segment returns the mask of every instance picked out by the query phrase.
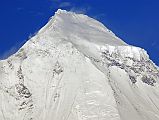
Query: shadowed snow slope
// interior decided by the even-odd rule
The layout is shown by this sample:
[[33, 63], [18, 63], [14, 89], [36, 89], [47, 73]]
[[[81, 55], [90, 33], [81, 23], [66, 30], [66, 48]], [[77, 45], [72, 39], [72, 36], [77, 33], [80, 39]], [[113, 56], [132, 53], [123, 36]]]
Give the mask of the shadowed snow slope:
[[0, 61], [0, 120], [159, 120], [159, 70], [149, 58], [147, 54], [143, 49], [126, 44], [103, 25], [97, 21], [85, 15], [69, 12], [62, 10], [58, 10], [48, 23], [15, 54], [9, 57], [8, 59]]

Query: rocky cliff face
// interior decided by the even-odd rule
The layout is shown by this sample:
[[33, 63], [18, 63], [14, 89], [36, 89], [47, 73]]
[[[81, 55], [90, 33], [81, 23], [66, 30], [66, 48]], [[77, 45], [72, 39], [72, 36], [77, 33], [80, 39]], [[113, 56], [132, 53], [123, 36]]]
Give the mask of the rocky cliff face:
[[125, 43], [99, 22], [85, 15], [69, 12], [62, 10], [58, 10], [48, 23], [15, 54], [9, 57], [8, 59], [0, 61], [0, 120], [159, 120], [159, 70], [149, 58], [146, 52], [140, 48], [128, 45]]

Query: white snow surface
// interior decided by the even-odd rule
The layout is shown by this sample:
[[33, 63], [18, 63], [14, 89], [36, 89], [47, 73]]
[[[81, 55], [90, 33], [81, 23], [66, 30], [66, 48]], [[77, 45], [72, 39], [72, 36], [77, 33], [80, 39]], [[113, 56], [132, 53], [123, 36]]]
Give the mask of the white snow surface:
[[157, 66], [150, 60], [148, 55], [145, 50], [127, 44], [117, 37], [101, 23], [85, 15], [65, 11], [59, 9], [46, 25], [33, 37], [25, 43], [19, 51], [5, 60], [0, 60], [0, 120], [159, 120], [159, 71]]

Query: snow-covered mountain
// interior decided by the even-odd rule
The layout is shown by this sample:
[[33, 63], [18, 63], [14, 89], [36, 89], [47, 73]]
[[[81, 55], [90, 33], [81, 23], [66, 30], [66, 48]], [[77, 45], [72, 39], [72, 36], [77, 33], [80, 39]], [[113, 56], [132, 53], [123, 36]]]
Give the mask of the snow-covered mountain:
[[36, 35], [26, 42], [22, 48], [15, 54], [9, 57], [8, 59], [0, 61], [0, 120], [159, 120], [159, 69], [149, 58], [145, 50], [127, 44], [117, 37], [101, 23], [85, 15], [69, 12], [62, 10], [58, 10], [50, 20]]

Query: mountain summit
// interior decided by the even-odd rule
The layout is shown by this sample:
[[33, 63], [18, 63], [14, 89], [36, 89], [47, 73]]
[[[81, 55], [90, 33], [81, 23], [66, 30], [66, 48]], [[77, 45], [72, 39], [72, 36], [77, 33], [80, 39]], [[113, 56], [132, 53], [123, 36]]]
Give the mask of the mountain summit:
[[24, 44], [19, 50], [19, 51], [5, 60], [0, 60], [0, 120], [159, 120], [159, 68], [150, 60], [146, 51], [140, 48], [129, 45], [124, 42], [99, 22], [85, 15], [77, 14], [63, 10], [58, 10], [46, 25], [33, 37]]

